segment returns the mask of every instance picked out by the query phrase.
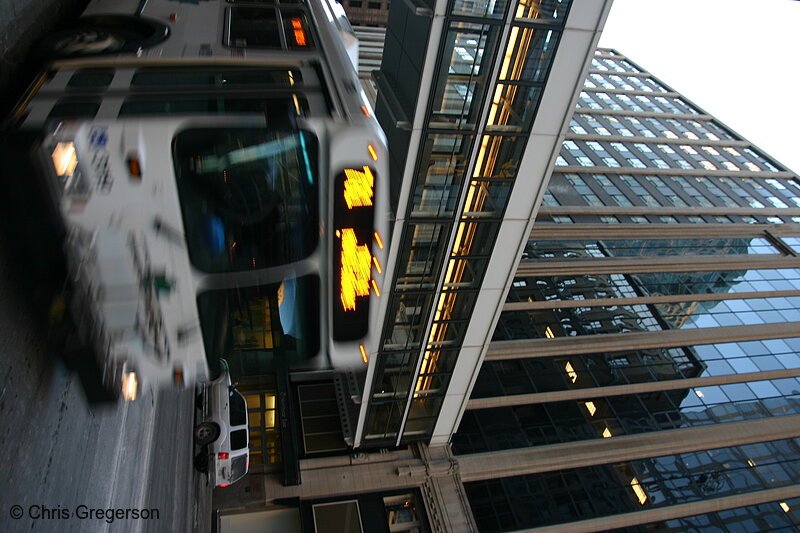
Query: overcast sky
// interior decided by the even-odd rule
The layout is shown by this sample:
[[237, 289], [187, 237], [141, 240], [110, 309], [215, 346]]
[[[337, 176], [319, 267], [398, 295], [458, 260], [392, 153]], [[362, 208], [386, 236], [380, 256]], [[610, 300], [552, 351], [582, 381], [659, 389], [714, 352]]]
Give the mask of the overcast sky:
[[615, 0], [600, 41], [600, 46], [614, 48], [712, 115], [794, 172], [800, 172], [800, 2], [789, 0]]

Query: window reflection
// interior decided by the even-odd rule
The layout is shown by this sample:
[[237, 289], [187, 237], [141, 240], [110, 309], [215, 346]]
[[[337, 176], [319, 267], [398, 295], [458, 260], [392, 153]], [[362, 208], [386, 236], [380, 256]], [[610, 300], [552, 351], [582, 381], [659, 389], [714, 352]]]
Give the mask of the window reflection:
[[488, 49], [493, 49], [495, 38], [495, 28], [489, 25], [455, 22], [448, 32], [447, 40], [442, 53], [442, 62], [436, 85], [433, 92], [431, 127], [474, 128], [480, 108], [480, 98], [474, 102], [475, 95], [482, 95], [486, 84], [490, 64], [491, 54], [483, 54]]
[[440, 134], [430, 134], [423, 148], [423, 154], [420, 160], [420, 170], [414, 189], [414, 196], [411, 217], [445, 217], [449, 220], [453, 215], [468, 161], [468, 151], [471, 145], [472, 136]]
[[498, 79], [504, 81], [543, 82], [549, 69], [550, 64], [556, 48], [559, 33], [555, 30], [522, 26], [512, 26]]

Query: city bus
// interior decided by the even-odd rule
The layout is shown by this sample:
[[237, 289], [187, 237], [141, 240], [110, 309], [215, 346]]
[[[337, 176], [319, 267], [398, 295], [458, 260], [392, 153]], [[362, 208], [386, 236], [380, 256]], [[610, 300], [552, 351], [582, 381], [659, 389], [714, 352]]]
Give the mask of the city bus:
[[44, 37], [33, 50], [47, 65], [4, 125], [3, 162], [6, 179], [37, 179], [64, 264], [64, 288], [53, 301], [49, 317], [71, 316], [72, 339], [89, 348], [106, 390], [131, 401], [148, 388], [185, 386], [211, 379], [223, 357], [234, 371], [254, 376], [280, 366], [291, 369], [364, 368], [377, 348], [378, 304], [388, 252], [388, 157], [385, 139], [356, 75], [357, 44], [342, 8], [332, 0], [206, 1], [199, 2], [94, 0], [80, 18]]

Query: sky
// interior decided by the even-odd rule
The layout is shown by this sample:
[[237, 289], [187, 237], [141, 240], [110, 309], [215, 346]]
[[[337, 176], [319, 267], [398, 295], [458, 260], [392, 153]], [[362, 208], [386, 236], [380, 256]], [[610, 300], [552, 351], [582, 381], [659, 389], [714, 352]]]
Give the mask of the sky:
[[615, 0], [600, 40], [600, 46], [614, 48], [691, 101], [795, 173], [800, 173], [800, 2], [789, 0]]

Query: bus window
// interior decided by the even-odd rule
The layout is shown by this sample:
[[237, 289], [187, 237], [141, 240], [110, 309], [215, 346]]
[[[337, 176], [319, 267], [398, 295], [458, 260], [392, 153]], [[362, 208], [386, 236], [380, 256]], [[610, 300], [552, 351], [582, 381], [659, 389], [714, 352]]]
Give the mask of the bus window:
[[224, 357], [233, 368], [252, 366], [252, 359], [258, 359], [263, 369], [271, 367], [274, 357], [278, 356], [289, 362], [301, 362], [316, 356], [320, 348], [319, 311], [321, 303], [319, 297], [319, 278], [313, 275], [296, 278], [291, 275], [276, 283], [231, 289], [206, 291], [200, 294], [197, 300], [201, 326], [209, 367], [215, 367], [218, 357]]
[[319, 217], [318, 180], [315, 172], [318, 151], [316, 137], [305, 131], [275, 131], [262, 128], [187, 129], [176, 136], [173, 146], [173, 156], [190, 260], [198, 269], [208, 272], [229, 272], [251, 270], [282, 265], [308, 257], [315, 249], [319, 240]]
[[284, 87], [301, 85], [302, 79], [301, 72], [297, 69], [286, 68], [266, 69], [231, 69], [209, 68], [180, 69], [172, 68], [145, 68], [136, 71], [132, 80], [131, 85], [138, 88], [183, 87], [183, 86], [202, 87], [245, 87], [250, 88], [254, 86]]
[[281, 49], [280, 28], [278, 24], [276, 8], [272, 7], [265, 8], [253, 7], [233, 7], [228, 9], [229, 23], [226, 45], [238, 47], [252, 47], [276, 49]]
[[139, 96], [126, 98], [120, 109], [119, 116], [151, 115], [166, 114], [207, 114], [251, 113], [264, 114], [270, 110], [281, 107], [287, 110], [286, 114], [292, 113], [297, 116], [305, 116], [308, 111], [308, 101], [304, 98], [294, 95], [293, 99], [285, 98], [266, 99], [262, 97], [173, 97], [149, 97]]
[[73, 74], [67, 84], [68, 88], [93, 89], [103, 89], [111, 84], [114, 74], [114, 69], [82, 69]]
[[98, 112], [100, 105], [100, 101], [62, 99], [56, 103], [48, 114], [48, 118], [93, 118]]

